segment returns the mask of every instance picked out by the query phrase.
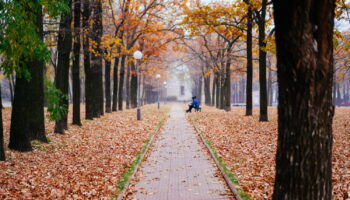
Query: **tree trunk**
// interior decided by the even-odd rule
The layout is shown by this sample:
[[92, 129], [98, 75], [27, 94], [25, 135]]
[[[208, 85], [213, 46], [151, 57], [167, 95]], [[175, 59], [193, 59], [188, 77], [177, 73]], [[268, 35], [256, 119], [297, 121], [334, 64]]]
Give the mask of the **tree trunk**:
[[276, 37], [279, 90], [278, 123], [278, 140], [276, 160], [276, 174], [273, 197], [274, 200], [317, 200], [332, 199], [332, 126], [334, 110], [332, 103], [333, 57], [333, 35], [335, 0], [313, 0], [295, 1], [291, 0], [285, 1], [273, 0]]
[[113, 72], [113, 98], [112, 111], [117, 111], [118, 95], [118, 69], [119, 61], [119, 57], [116, 57], [115, 60]]
[[106, 102], [105, 107], [106, 113], [110, 113], [111, 111], [111, 86], [110, 81], [111, 61], [109, 60], [105, 60], [105, 92]]
[[8, 77], [9, 87], [10, 91], [11, 105], [13, 104], [14, 94], [14, 90], [13, 92], [14, 88], [14, 83], [13, 79], [14, 81], [13, 75], [10, 75], [10, 77]]
[[125, 82], [126, 94], [126, 109], [130, 109], [130, 99], [131, 101], [130, 94], [130, 65], [128, 64], [126, 65], [127, 69], [126, 78]]
[[265, 34], [265, 20], [266, 14], [267, 0], [263, 0], [262, 2], [262, 6], [258, 29], [259, 27], [259, 73], [260, 93], [260, 121], [268, 121], [267, 98], [266, 76], [266, 52], [265, 47], [266, 49]]
[[[24, 152], [33, 150], [32, 149], [30, 141], [31, 138], [29, 130], [29, 124], [28, 111], [27, 109], [31, 95], [29, 91], [31, 82], [27, 80], [22, 76], [17, 76], [16, 80], [14, 100], [12, 109], [11, 120], [10, 135], [9, 148], [15, 150]], [[31, 65], [27, 67], [32, 67]]]
[[119, 82], [118, 99], [118, 110], [123, 110], [123, 92], [124, 84], [125, 68], [125, 61], [126, 57], [127, 56], [123, 55], [121, 60], [120, 75]]
[[231, 68], [230, 70], [231, 65], [231, 61], [227, 61], [226, 66], [225, 79], [224, 83], [225, 81], [224, 89], [225, 87], [225, 93], [223, 94], [224, 98], [224, 103], [223, 101], [225, 111], [231, 111]]
[[201, 104], [202, 102], [202, 89], [203, 81], [202, 80], [203, 78], [200, 74], [198, 84], [198, 99]]
[[73, 51], [74, 57], [72, 69], [72, 73], [73, 93], [73, 117], [72, 124], [81, 126], [80, 111], [80, 100], [81, 96], [80, 77], [80, 52], [81, 46], [80, 41], [80, 37], [81, 31], [80, 33], [81, 24], [80, 20], [81, 12], [81, 0], [74, 0], [74, 44]]
[[337, 95], [336, 101], [336, 105], [340, 106], [339, 105], [341, 104], [342, 100], [342, 99], [340, 91], [340, 84], [338, 83], [336, 83], [336, 95], [337, 93], [336, 97]]
[[[2, 113], [2, 108], [0, 108], [0, 161], [5, 161], [5, 157], [4, 144], [3, 126]], [[2, 105], [1, 89], [1, 84], [0, 87], [0, 105]]]
[[91, 71], [90, 60], [90, 50], [89, 52], [90, 45], [90, 41], [89, 43], [90, 37], [89, 38], [90, 32], [89, 34], [90, 30], [89, 24], [90, 16], [91, 9], [90, 8], [90, 1], [88, 0], [84, 0], [83, 7], [83, 14], [82, 18], [83, 20], [82, 25], [84, 30], [83, 39], [84, 62], [85, 80], [85, 118], [88, 120], [92, 120], [94, 116], [94, 101], [93, 84], [93, 80]]
[[[225, 89], [226, 89], [225, 80], [226, 79], [224, 71], [223, 70], [225, 69], [221, 69], [220, 80], [219, 88], [220, 96], [219, 94], [220, 98], [220, 102], [219, 100], [220, 104], [219, 107], [220, 109], [224, 109], [225, 107], [225, 96], [226, 98], [225, 93], [226, 92]], [[223, 64], [222, 67], [224, 67]]]
[[220, 72], [217, 72], [216, 88], [216, 108], [220, 108], [221, 107], [220, 103], [221, 95], [220, 97], [221, 93], [220, 91], [221, 89], [221, 79]]
[[214, 106], [216, 105], [216, 90], [217, 86], [216, 88], [217, 78], [215, 74], [213, 74], [213, 78], [212, 89], [212, 102], [211, 102], [213, 107]]
[[130, 91], [131, 103], [131, 108], [136, 108], [137, 106], [137, 91], [138, 87], [137, 82], [137, 77], [138, 79], [137, 74], [136, 67], [134, 63], [131, 63], [131, 83], [130, 81], [131, 87]]
[[92, 21], [94, 22], [92, 26], [92, 31], [90, 32], [91, 36], [91, 40], [96, 44], [92, 46], [94, 53], [91, 53], [91, 70], [90, 70], [92, 78], [92, 82], [93, 84], [91, 88], [93, 97], [92, 96], [93, 106], [92, 104], [93, 110], [93, 118], [99, 118], [103, 113], [103, 103], [104, 99], [103, 95], [103, 91], [102, 68], [102, 52], [100, 47], [102, 34], [102, 6], [100, 1], [96, 0], [91, 2], [92, 6]]
[[[56, 88], [60, 90], [62, 93], [68, 97], [69, 77], [69, 69], [70, 59], [69, 59], [72, 46], [72, 38], [71, 25], [72, 19], [71, 12], [64, 12], [61, 16], [58, 38], [57, 50], [58, 52], [58, 60], [57, 69], [55, 77], [55, 82]], [[64, 130], [68, 130], [67, 119], [67, 113], [62, 115], [60, 120], [56, 121], [54, 131], [55, 133], [64, 134]], [[67, 98], [65, 98], [60, 100], [60, 106], [64, 106], [68, 108], [69, 103]], [[69, 1], [68, 6], [71, 7], [72, 1]]]
[[247, 33], [247, 77], [246, 82], [247, 80], [246, 89], [246, 116], [251, 116], [253, 113], [253, 66], [252, 39], [253, 36], [252, 35], [253, 24], [252, 17], [252, 11], [250, 7], [249, 6], [248, 13]]
[[210, 86], [210, 76], [206, 76], [205, 74], [204, 79], [204, 89], [205, 101], [205, 105], [210, 106], [212, 105], [211, 99]]
[[271, 69], [268, 69], [268, 105], [271, 106], [272, 106], [272, 98], [273, 94], [272, 85], [272, 73]]

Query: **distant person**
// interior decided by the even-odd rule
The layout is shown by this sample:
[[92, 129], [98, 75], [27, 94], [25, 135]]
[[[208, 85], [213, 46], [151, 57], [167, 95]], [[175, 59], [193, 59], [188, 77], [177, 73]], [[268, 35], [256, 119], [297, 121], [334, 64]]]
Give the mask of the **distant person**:
[[197, 97], [195, 96], [193, 97], [192, 98], [192, 102], [193, 103], [189, 104], [189, 106], [188, 110], [186, 110], [187, 113], [191, 112], [193, 108], [198, 109], [199, 109], [200, 105], [200, 103]]

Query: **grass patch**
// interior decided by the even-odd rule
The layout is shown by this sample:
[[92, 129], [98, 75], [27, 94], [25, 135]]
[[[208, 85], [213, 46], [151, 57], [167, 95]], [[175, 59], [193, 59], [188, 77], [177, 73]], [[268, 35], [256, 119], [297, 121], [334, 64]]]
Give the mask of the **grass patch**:
[[[130, 179], [134, 172], [136, 168], [141, 162], [144, 154], [149, 147], [151, 140], [149, 139], [145, 141], [145, 143], [142, 148], [141, 151], [139, 151], [130, 166], [126, 166], [127, 169], [126, 170], [122, 175], [120, 179], [117, 183], [117, 191], [116, 195], [111, 199], [117, 199], [118, 194], [123, 191]], [[153, 135], [160, 129], [166, 120], [167, 116], [164, 116], [158, 123], [156, 127], [155, 127], [153, 131]]]
[[[42, 144], [47, 144], [43, 142], [38, 140], [33, 140], [32, 139], [31, 144], [33, 148], [33, 149], [38, 150], [43, 152], [47, 152], [51, 150], [53, 149], [51, 148], [50, 148]], [[49, 143], [52, 142], [49, 138], [47, 138]]]
[[[211, 141], [207, 139], [203, 133], [197, 127], [195, 123], [195, 118], [192, 114], [190, 117], [192, 123], [199, 134], [203, 137], [205, 142], [213, 153], [214, 157], [218, 160], [219, 164], [222, 168], [224, 172], [229, 178], [232, 183], [238, 186], [240, 185], [234, 174], [230, 171], [227, 165], [224, 161], [218, 154], [213, 145]], [[241, 197], [241, 198], [246, 200], [250, 199], [250, 197], [244, 193], [242, 189], [240, 188], [236, 188], [238, 193]]]

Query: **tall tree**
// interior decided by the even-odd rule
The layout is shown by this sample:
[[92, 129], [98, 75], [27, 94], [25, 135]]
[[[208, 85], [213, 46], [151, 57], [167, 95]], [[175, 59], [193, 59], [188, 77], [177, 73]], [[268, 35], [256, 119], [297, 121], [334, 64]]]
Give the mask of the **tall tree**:
[[[72, 20], [71, 11], [62, 13], [60, 23], [58, 37], [57, 49], [58, 53], [58, 60], [55, 78], [55, 82], [56, 88], [60, 90], [67, 98], [63, 98], [60, 102], [61, 106], [68, 107], [69, 104], [68, 99], [69, 75], [70, 59], [70, 54], [72, 47], [72, 35], [71, 24]], [[55, 126], [55, 130], [54, 128], [55, 133], [64, 134], [64, 130], [68, 130], [67, 119], [67, 112], [62, 115], [60, 120], [56, 121]], [[70, 0], [68, 3], [69, 7], [71, 7], [72, 1]]]
[[91, 43], [93, 53], [91, 53], [91, 70], [90, 70], [92, 77], [93, 83], [92, 88], [94, 96], [93, 97], [93, 117], [100, 117], [104, 112], [104, 105], [103, 107], [104, 99], [103, 91], [102, 62], [102, 57], [101, 42], [102, 32], [103, 34], [102, 27], [102, 2], [99, 0], [94, 0], [91, 2], [92, 10], [91, 20], [92, 24], [92, 31], [90, 31], [92, 44]]
[[335, 0], [273, 0], [274, 12], [278, 75], [279, 92], [278, 119], [278, 140], [276, 160], [276, 174], [273, 197], [274, 200], [296, 200], [300, 199], [307, 200], [315, 200], [332, 199], [332, 144], [333, 140], [332, 129], [334, 110], [332, 103], [333, 57], [333, 35]]
[[94, 102], [93, 84], [92, 73], [90, 67], [90, 49], [90, 29], [89, 25], [90, 17], [91, 13], [90, 2], [89, 0], [84, 0], [83, 3], [83, 8], [82, 25], [84, 33], [83, 36], [83, 42], [84, 60], [85, 82], [85, 110], [86, 110], [85, 114], [85, 118], [89, 120], [92, 120], [94, 116]]
[[[22, 62], [21, 67], [29, 70], [30, 78], [23, 74], [18, 74], [16, 78], [15, 92], [12, 112], [10, 132], [10, 139], [9, 148], [20, 151], [31, 151], [32, 149], [30, 142], [31, 139], [36, 139], [47, 143], [47, 139], [45, 135], [44, 108], [44, 95], [43, 76], [44, 64], [43, 59], [34, 56], [27, 58], [21, 57]], [[29, 24], [32, 23], [35, 28], [36, 32], [33, 39], [42, 42], [43, 40], [43, 31], [42, 8], [41, 3], [34, 1], [29, 7], [27, 3], [28, 8], [24, 11]]]
[[[35, 58], [27, 64], [31, 77], [28, 85], [29, 87], [30, 95], [28, 96], [29, 100], [27, 103], [30, 105], [26, 108], [28, 116], [30, 139], [35, 140], [39, 140], [43, 142], [48, 142], [45, 133], [44, 105], [44, 61], [39, 58]], [[43, 21], [42, 6], [37, 2], [34, 3], [38, 6], [33, 7], [33, 13], [35, 13], [35, 22], [37, 29], [37, 34], [40, 40], [43, 41]], [[25, 60], [27, 58], [22, 58]], [[17, 80], [16, 83], [17, 86]]]
[[72, 69], [72, 73], [73, 93], [73, 118], [72, 123], [76, 125], [81, 125], [80, 112], [80, 98], [81, 94], [80, 81], [80, 62], [81, 36], [81, 30], [80, 32], [81, 26], [81, 0], [74, 0], [74, 40], [73, 51], [74, 57]]
[[266, 47], [265, 34], [266, 18], [267, 0], [262, 0], [262, 4], [260, 13], [257, 11], [258, 24], [259, 34], [258, 38], [259, 42], [259, 75], [260, 95], [260, 121], [268, 121], [267, 95], [266, 66]]
[[252, 17], [253, 19], [251, 7], [249, 5], [247, 16], [247, 39], [246, 43], [247, 47], [246, 52], [247, 50], [247, 71], [246, 98], [246, 115], [250, 117], [253, 113], [253, 106], [252, 108], [253, 100], [253, 93], [252, 95], [253, 89], [253, 66], [252, 39], [253, 37], [252, 32], [253, 26], [253, 22]]

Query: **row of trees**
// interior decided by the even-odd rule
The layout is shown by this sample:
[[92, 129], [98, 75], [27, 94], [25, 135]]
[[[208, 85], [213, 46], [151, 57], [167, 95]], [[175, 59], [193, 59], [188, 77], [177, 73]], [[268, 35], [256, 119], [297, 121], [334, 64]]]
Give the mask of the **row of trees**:
[[[50, 119], [55, 121], [54, 133], [64, 134], [68, 127], [68, 110], [71, 98], [72, 104], [72, 124], [81, 126], [81, 102], [85, 101], [85, 119], [91, 120], [111, 111], [123, 110], [125, 101], [127, 109], [136, 107], [137, 101], [137, 78], [141, 83], [143, 102], [147, 103], [147, 94], [153, 87], [155, 74], [160, 74], [166, 78], [165, 65], [160, 56], [174, 39], [175, 35], [171, 33], [174, 28], [173, 24], [159, 19], [169, 17], [168, 13], [165, 9], [165, 3], [172, 4], [174, 8], [182, 6], [175, 1], [160, 1], [154, 0], [146, 1], [124, 0], [120, 1], [80, 0], [59, 0], [46, 2], [34, 1], [11, 1], [1, 2], [0, 22], [2, 27], [0, 48], [2, 57], [1, 67], [7, 76], [15, 76], [14, 96], [12, 108], [9, 149], [24, 151], [32, 151], [31, 140], [37, 140], [48, 143], [45, 132], [45, 105], [50, 115]], [[131, 53], [137, 50], [143, 51], [143, 58], [137, 67]], [[5, 160], [2, 130], [0, 144], [1, 160]], [[138, 77], [137, 69], [142, 77]]]
[[[348, 61], [349, 49], [347, 33], [343, 31], [338, 31], [334, 26], [334, 19], [338, 23], [349, 23], [349, 3], [345, 1], [325, 0], [317, 1], [313, 0], [295, 1], [262, 0], [256, 1], [245, 0], [225, 4], [221, 2], [208, 5], [197, 5], [197, 9], [189, 9], [184, 20], [196, 41], [182, 41], [190, 53], [188, 61], [196, 60], [192, 66], [200, 72], [194, 75], [204, 78], [204, 82], [212, 77], [212, 95], [208, 84], [204, 83], [205, 101], [207, 105], [215, 105], [219, 108], [229, 110], [229, 92], [231, 88], [229, 84], [231, 72], [246, 73], [246, 115], [252, 115], [252, 92], [254, 55], [258, 55], [260, 96], [260, 121], [267, 121], [267, 90], [268, 86], [266, 70], [275, 71], [271, 66], [267, 66], [268, 54], [273, 56], [277, 65], [278, 89], [278, 139], [276, 161], [276, 174], [273, 199], [331, 199], [332, 193], [332, 125], [334, 110], [332, 96], [342, 99], [348, 98], [348, 83], [349, 69]], [[338, 88], [340, 85], [343, 90], [342, 95]], [[269, 17], [275, 21], [272, 26]], [[258, 25], [254, 34], [254, 25]], [[257, 46], [254, 53], [253, 45]], [[230, 43], [235, 43], [233, 48]], [[242, 62], [242, 56], [246, 61]]]
[[[182, 40], [181, 44], [185, 46], [188, 52], [184, 59], [193, 69], [193, 78], [197, 84], [203, 82], [203, 86], [197, 87], [198, 91], [196, 94], [200, 94], [203, 89], [204, 93], [204, 101], [206, 105], [213, 105], [221, 109], [230, 110], [232, 101], [237, 102], [246, 103], [246, 116], [252, 115], [253, 97], [253, 93], [254, 81], [259, 83], [255, 84], [259, 90], [260, 121], [268, 121], [268, 113], [267, 107], [277, 100], [278, 95], [277, 78], [275, 36], [275, 28], [272, 23], [272, 1], [259, 0], [255, 1], [244, 0], [231, 3], [215, 2], [208, 4], [202, 4], [198, 1], [185, 11], [185, 16], [182, 24], [185, 28], [190, 30], [191, 40], [187, 39]], [[348, 101], [348, 90], [347, 92], [349, 73], [349, 52], [348, 33], [345, 31], [336, 29], [335, 40], [335, 74], [333, 95], [335, 106]], [[339, 24], [348, 23], [348, 3], [344, 1], [337, 1], [336, 19]], [[254, 65], [259, 67], [254, 71]], [[243, 89], [246, 94], [241, 94]], [[245, 81], [244, 85], [241, 80]]]

